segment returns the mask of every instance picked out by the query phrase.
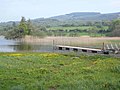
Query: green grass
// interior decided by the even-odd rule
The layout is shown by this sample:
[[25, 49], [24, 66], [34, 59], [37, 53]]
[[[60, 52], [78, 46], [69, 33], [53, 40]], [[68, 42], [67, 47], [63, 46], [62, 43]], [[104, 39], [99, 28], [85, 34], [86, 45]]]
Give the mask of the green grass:
[[[77, 30], [75, 29], [82, 30], [91, 30], [96, 27], [92, 26], [80, 26], [78, 27], [51, 27], [46, 29], [49, 30]], [[103, 29], [107, 30], [109, 28], [106, 26], [104, 26]], [[100, 28], [96, 28], [96, 30], [100, 30]]]
[[0, 90], [119, 90], [120, 88], [120, 58], [115, 58], [107, 56], [91, 56], [81, 55], [77, 57], [71, 54], [70, 55], [66, 55], [51, 53], [0, 53]]
[[83, 27], [52, 27], [47, 29], [50, 30], [71, 30], [80, 29], [81, 30], [93, 28], [90, 26], [83, 26], [85, 27], [81, 26]]
[[[52, 32], [52, 34], [54, 34], [56, 36], [82, 36], [87, 35], [93, 37], [98, 37], [105, 36], [105, 33], [98, 33], [99, 30], [106, 30], [109, 28], [106, 26], [101, 27], [103, 28], [98, 28], [94, 26], [81, 26], [77, 27], [51, 27], [46, 29]], [[61, 30], [63, 31], [60, 31]]]

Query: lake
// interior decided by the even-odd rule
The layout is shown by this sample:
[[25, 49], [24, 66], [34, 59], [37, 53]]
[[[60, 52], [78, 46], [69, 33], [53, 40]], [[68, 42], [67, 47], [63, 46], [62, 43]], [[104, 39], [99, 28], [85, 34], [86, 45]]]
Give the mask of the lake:
[[27, 51], [28, 53], [28, 51], [39, 52], [52, 52], [53, 50], [53, 49], [52, 45], [46, 45], [36, 44], [38, 45], [34, 44], [29, 44], [19, 40], [8, 40], [3, 37], [5, 36], [0, 36], [0, 52], [23, 52]]
[[118, 37], [51, 37], [39, 38], [28, 36], [23, 40], [7, 40], [3, 37], [5, 36], [0, 36], [0, 52], [30, 52], [28, 51], [37, 52], [51, 52], [55, 51], [53, 49], [53, 44], [56, 45], [61, 45], [76, 46], [81, 47], [96, 48], [101, 49], [102, 47], [103, 42], [105, 43], [105, 47], [108, 46], [110, 47], [108, 48], [112, 48], [111, 45], [111, 43], [113, 47], [116, 48], [116, 44], [120, 49], [120, 38]]

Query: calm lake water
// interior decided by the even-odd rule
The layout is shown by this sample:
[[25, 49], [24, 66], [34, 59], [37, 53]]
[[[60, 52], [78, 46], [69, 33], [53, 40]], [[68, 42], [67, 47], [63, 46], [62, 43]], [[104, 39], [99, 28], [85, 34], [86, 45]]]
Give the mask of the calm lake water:
[[38, 42], [36, 38], [35, 41], [36, 39], [36, 43], [29, 43], [29, 44], [19, 40], [8, 40], [3, 37], [5, 36], [0, 36], [0, 52], [30, 52], [28, 51], [32, 52], [30, 51], [35, 52], [52, 52], [56, 51], [57, 53], [57, 50], [53, 50], [53, 41], [54, 39], [54, 45], [61, 45], [76, 46], [81, 47], [96, 48], [101, 49], [102, 47], [102, 43], [105, 42], [105, 48], [120, 48], [120, 39], [108, 39], [104, 40], [103, 38], [91, 38], [93, 39], [89, 38], [68, 38], [70, 37], [66, 38], [67, 37], [59, 38], [57, 37], [53, 39], [51, 41], [51, 38], [43, 39], [43, 41]]
[[7, 40], [3, 37], [5, 36], [0, 36], [0, 52], [22, 52], [26, 51], [29, 52], [27, 51], [40, 52], [52, 52], [53, 51], [53, 47], [50, 45], [40, 45], [28, 44], [24, 42], [15, 40]]

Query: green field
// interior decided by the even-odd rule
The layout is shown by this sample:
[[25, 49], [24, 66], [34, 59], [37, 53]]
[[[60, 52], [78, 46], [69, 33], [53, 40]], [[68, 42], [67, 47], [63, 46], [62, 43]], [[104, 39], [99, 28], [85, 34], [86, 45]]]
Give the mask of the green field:
[[[98, 28], [94, 26], [81, 26], [77, 27], [51, 27], [46, 29], [49, 30], [77, 30], [75, 29], [80, 30], [93, 30], [93, 28], [96, 30], [100, 30], [102, 28]], [[107, 30], [108, 28], [108, 26], [103, 26], [102, 29]]]
[[78, 57], [74, 55], [70, 54], [68, 55], [64, 54], [48, 53], [32, 53], [28, 52], [30, 53], [0, 53], [0, 90], [119, 90], [120, 88], [120, 58], [111, 57], [107, 56], [91, 56], [81, 55]]
[[[96, 37], [105, 36], [105, 31], [109, 30], [108, 29], [108, 26], [104, 26], [100, 28], [99, 28], [95, 26], [80, 26], [76, 27], [72, 26], [74, 27], [70, 26], [72, 27], [53, 27], [47, 28], [47, 32], [48, 30], [50, 35], [51, 32], [51, 35], [58, 36], [83, 36], [88, 35], [86, 36]], [[102, 33], [101, 31], [102, 29]]]

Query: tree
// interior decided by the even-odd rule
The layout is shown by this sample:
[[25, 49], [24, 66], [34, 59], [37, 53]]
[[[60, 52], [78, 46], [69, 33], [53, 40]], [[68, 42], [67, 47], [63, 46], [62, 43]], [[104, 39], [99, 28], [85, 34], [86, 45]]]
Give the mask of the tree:
[[14, 23], [13, 21], [12, 28], [8, 30], [7, 34], [4, 36], [8, 39], [14, 39], [23, 38], [28, 32], [26, 21], [24, 17], [23, 16], [19, 24], [20, 25], [16, 25], [15, 21]]
[[112, 22], [109, 28], [110, 34], [109, 32], [108, 36], [115, 36], [113, 37], [118, 36], [120, 37], [120, 19], [116, 20], [112, 21]]
[[33, 28], [33, 26], [31, 21], [30, 18], [27, 22], [28, 33], [26, 34], [31, 35]]
[[22, 18], [18, 27], [19, 27], [19, 34], [23, 35], [24, 36], [28, 34], [28, 29], [26, 21], [24, 17], [22, 17]]
[[16, 39], [23, 38], [27, 35], [31, 35], [36, 36], [43, 37], [47, 34], [45, 34], [46, 28], [42, 26], [38, 25], [41, 27], [36, 27], [38, 26], [34, 27], [30, 19], [26, 21], [25, 17], [22, 17], [22, 18], [19, 24], [17, 26], [15, 22], [13, 22], [12, 27], [11, 29], [10, 26], [8, 32], [5, 36], [7, 37], [5, 38], [12, 39]]
[[12, 25], [13, 28], [17, 26], [15, 22], [13, 22]]
[[109, 30], [112, 31], [119, 27], [120, 25], [120, 20], [114, 20], [113, 22], [112, 20], [111, 26], [110, 24]]

